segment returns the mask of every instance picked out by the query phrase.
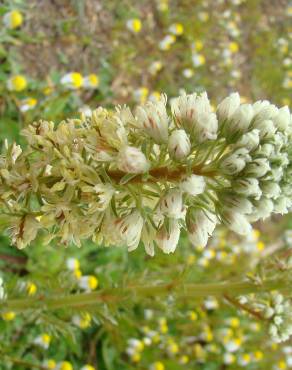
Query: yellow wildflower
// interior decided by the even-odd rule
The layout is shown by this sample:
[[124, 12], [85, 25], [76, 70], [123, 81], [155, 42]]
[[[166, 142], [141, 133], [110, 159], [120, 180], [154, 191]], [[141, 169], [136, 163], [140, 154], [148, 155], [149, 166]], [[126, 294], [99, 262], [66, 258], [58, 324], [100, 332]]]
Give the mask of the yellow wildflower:
[[51, 359], [44, 361], [43, 365], [47, 368], [47, 369], [52, 370], [56, 368], [56, 362], [52, 359]]
[[72, 72], [66, 74], [62, 77], [60, 82], [62, 84], [70, 89], [78, 89], [82, 87], [83, 85], [83, 77], [80, 73], [76, 72]]
[[58, 369], [61, 370], [73, 370], [73, 367], [71, 363], [67, 361], [63, 361], [59, 364], [58, 365]]
[[126, 24], [127, 28], [131, 31], [135, 33], [139, 33], [141, 31], [142, 25], [141, 20], [137, 18], [132, 18], [134, 19], [129, 19]]
[[180, 23], [174, 23], [176, 24], [172, 24], [169, 28], [169, 32], [173, 34], [174, 35], [178, 36], [183, 34], [184, 30], [184, 28], [182, 24]]
[[15, 312], [12, 311], [8, 311], [1, 314], [3, 320], [6, 321], [12, 321], [15, 317], [16, 316]]
[[7, 86], [8, 90], [13, 91], [19, 92], [25, 90], [27, 87], [27, 81], [25, 77], [21, 75], [15, 75], [11, 77], [10, 77], [7, 82]]
[[235, 42], [230, 42], [229, 47], [230, 52], [235, 53], [237, 53], [239, 50], [239, 45]]
[[84, 77], [83, 84], [83, 86], [87, 88], [94, 89], [98, 87], [99, 85], [99, 77], [95, 74], [89, 74], [89, 75]]
[[35, 284], [32, 282], [28, 282], [27, 285], [26, 290], [27, 288], [27, 292], [29, 296], [33, 296], [36, 292], [37, 291], [37, 287], [36, 284]]
[[153, 363], [150, 368], [152, 370], [165, 370], [165, 367], [163, 363], [159, 361], [158, 361], [154, 363]]
[[29, 110], [34, 108], [35, 107], [37, 103], [37, 99], [33, 98], [26, 98], [21, 101], [20, 110], [23, 112], [25, 112]]
[[3, 18], [3, 22], [6, 27], [10, 29], [15, 29], [21, 26], [23, 22], [23, 17], [21, 13], [17, 10], [12, 10], [4, 15]]

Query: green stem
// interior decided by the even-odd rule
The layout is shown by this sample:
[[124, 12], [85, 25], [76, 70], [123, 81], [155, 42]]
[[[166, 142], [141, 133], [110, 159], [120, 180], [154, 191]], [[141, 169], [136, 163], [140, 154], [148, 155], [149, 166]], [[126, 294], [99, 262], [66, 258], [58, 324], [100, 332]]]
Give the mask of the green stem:
[[223, 297], [227, 295], [232, 296], [265, 292], [275, 290], [285, 290], [289, 289], [289, 282], [276, 279], [265, 280], [262, 284], [256, 284], [246, 281], [226, 283], [226, 282], [199, 284], [175, 282], [167, 284], [151, 285], [134, 285], [124, 288], [118, 287], [97, 292], [70, 294], [65, 296], [55, 297], [32, 297], [16, 299], [9, 299], [0, 303], [0, 310], [5, 311], [23, 311], [29, 309], [37, 309], [52, 310], [71, 307], [80, 308], [97, 305], [105, 302], [116, 301], [120, 302], [124, 300], [135, 299], [140, 296], [149, 297], [166, 296], [174, 293], [177, 299], [194, 298], [203, 298], [207, 296], [212, 296]]
[[48, 368], [42, 365], [36, 364], [12, 357], [11, 357], [8, 355], [7, 355], [1, 351], [0, 350], [0, 355], [2, 356], [8, 361], [16, 365], [21, 365], [23, 369], [34, 369], [47, 370]]

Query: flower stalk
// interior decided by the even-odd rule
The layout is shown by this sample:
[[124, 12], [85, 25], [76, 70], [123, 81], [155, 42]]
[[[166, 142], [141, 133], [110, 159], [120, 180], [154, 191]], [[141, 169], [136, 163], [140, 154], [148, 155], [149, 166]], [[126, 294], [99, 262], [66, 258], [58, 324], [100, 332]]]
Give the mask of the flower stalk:
[[231, 297], [253, 293], [258, 293], [269, 292], [274, 290], [281, 291], [286, 291], [289, 287], [290, 282], [286, 280], [276, 279], [268, 279], [260, 284], [256, 284], [248, 281], [230, 282], [208, 283], [198, 284], [194, 283], [172, 282], [167, 284], [147, 285], [129, 285], [123, 288], [119, 287], [106, 289], [98, 292], [82, 293], [73, 294], [55, 297], [47, 297], [43, 296], [14, 299], [8, 299], [0, 303], [0, 310], [22, 312], [26, 310], [33, 310], [37, 309], [52, 310], [67, 308], [84, 308], [97, 305], [102, 303], [117, 302], [121, 302], [127, 300], [129, 296], [136, 298], [147, 297], [166, 296], [171, 294], [175, 296], [177, 300], [188, 298], [204, 298], [208, 296], [225, 297]]

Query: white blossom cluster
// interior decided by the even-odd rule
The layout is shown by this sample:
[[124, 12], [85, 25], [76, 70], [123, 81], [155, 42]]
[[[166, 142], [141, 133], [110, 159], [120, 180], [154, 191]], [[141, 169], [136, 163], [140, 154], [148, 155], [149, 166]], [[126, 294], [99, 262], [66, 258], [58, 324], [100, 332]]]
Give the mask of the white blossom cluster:
[[214, 111], [206, 93], [199, 94], [195, 93], [172, 99], [168, 110], [166, 96], [162, 95], [160, 100], [140, 106], [133, 112], [127, 107], [117, 107], [115, 111], [109, 111], [101, 107], [82, 119], [64, 121], [56, 126], [52, 122], [40, 121], [22, 131], [29, 145], [23, 150], [15, 144], [6, 147], [0, 161], [0, 207], [7, 216], [12, 240], [20, 249], [28, 244], [42, 231], [47, 242], [57, 237], [64, 244], [72, 243], [81, 244], [81, 239], [90, 238], [103, 245], [127, 246], [132, 251], [142, 242], [148, 255], [154, 255], [156, 246], [166, 253], [174, 252], [179, 241], [181, 229], [185, 228], [193, 245], [205, 246], [217, 224], [223, 223], [236, 233], [243, 234], [249, 233], [251, 229], [250, 223], [268, 217], [273, 213], [287, 213], [291, 206], [292, 192], [291, 182], [292, 130], [291, 115], [287, 107], [278, 108], [266, 101], [259, 101], [253, 104], [240, 104], [240, 96], [235, 92], [222, 101]]

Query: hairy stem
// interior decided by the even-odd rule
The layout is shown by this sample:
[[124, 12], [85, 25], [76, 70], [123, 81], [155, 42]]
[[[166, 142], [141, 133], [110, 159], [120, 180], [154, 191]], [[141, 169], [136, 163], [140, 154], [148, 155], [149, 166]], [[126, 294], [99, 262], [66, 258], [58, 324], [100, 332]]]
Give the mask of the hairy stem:
[[[177, 181], [187, 174], [187, 169], [185, 166], [181, 166], [181, 167], [174, 170], [170, 170], [169, 168], [165, 167], [152, 168], [149, 172], [150, 177], [147, 180], [147, 182], [155, 182], [161, 180]], [[198, 165], [199, 166], [193, 166], [192, 171], [193, 174], [198, 175], [209, 177], [213, 177], [216, 175], [215, 171], [210, 171], [204, 170], [202, 166]], [[118, 182], [125, 176], [124, 172], [116, 170], [117, 171], [108, 171], [108, 176], [114, 180], [114, 181]], [[128, 181], [134, 183], [144, 182], [143, 175], [138, 175], [133, 178]]]
[[230, 296], [235, 296], [252, 293], [258, 293], [275, 290], [285, 290], [289, 289], [289, 282], [276, 279], [265, 280], [262, 284], [255, 284], [247, 281], [226, 283], [226, 282], [200, 284], [186, 283], [175, 283], [152, 285], [130, 285], [125, 288], [118, 287], [104, 290], [97, 292], [71, 294], [66, 296], [50, 297], [42, 296], [17, 299], [9, 299], [0, 303], [0, 310], [7, 311], [21, 311], [29, 309], [35, 309], [54, 310], [68, 307], [83, 308], [107, 302], [111, 302], [115, 301], [119, 302], [130, 299], [134, 300], [141, 296], [148, 297], [166, 296], [173, 293], [177, 299], [192, 298], [202, 298], [208, 296], [215, 296], [219, 297]]

